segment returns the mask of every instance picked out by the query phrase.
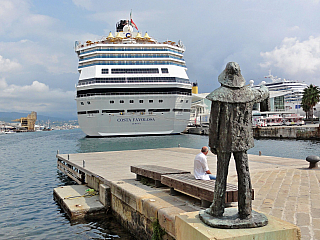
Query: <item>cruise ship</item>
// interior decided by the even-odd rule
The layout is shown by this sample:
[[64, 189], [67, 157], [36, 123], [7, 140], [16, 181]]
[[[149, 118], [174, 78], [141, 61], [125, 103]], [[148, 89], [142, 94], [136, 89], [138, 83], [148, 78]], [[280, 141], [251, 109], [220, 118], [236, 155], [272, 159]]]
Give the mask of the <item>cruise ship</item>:
[[185, 48], [181, 41], [175, 42], [171, 41], [159, 42], [153, 38], [146, 32], [142, 34], [132, 28], [138, 29], [132, 20], [120, 20], [116, 25], [116, 32], [96, 41], [75, 42], [75, 50], [79, 59], [78, 70], [80, 74], [76, 89], [77, 93], [76, 97], [78, 121], [83, 132], [89, 137], [132, 136], [143, 135], [178, 134], [185, 130], [189, 120], [192, 95], [192, 86], [186, 72], [187, 68], [183, 56]]
[[[264, 77], [269, 80], [270, 78], [271, 82], [266, 82], [265, 85], [269, 90], [275, 93], [280, 94], [284, 96], [283, 105], [284, 109], [281, 110], [284, 111], [294, 113], [298, 113], [302, 115], [306, 114], [303, 112], [301, 104], [304, 89], [309, 86], [306, 83], [295, 80], [289, 80], [276, 77], [271, 74], [271, 71], [269, 71], [269, 75]], [[256, 88], [260, 87], [256, 85], [255, 88]]]
[[268, 78], [272, 80], [272, 82], [268, 83], [266, 83], [266, 85], [270, 91], [279, 91], [288, 92], [284, 97], [285, 102], [291, 103], [294, 102], [299, 102], [301, 103], [303, 95], [303, 90], [309, 86], [305, 83], [294, 80], [290, 80], [278, 78], [274, 76], [269, 71], [269, 75], [264, 78]]

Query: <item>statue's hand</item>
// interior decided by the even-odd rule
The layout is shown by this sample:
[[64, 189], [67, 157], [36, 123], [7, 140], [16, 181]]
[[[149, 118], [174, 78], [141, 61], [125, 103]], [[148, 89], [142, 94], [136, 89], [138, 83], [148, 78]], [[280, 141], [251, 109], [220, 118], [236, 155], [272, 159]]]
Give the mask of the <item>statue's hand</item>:
[[215, 148], [210, 148], [212, 153], [216, 155], [217, 155], [217, 149]]

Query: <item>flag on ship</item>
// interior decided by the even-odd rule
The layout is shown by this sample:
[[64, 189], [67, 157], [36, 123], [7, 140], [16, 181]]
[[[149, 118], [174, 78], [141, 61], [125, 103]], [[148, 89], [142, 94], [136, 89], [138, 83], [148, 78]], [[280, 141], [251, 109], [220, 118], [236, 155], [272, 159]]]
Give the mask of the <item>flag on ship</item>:
[[132, 17], [132, 11], [131, 9], [130, 16], [130, 22], [131, 26], [135, 27], [136, 29], [137, 31], [138, 29], [137, 25], [133, 22]]

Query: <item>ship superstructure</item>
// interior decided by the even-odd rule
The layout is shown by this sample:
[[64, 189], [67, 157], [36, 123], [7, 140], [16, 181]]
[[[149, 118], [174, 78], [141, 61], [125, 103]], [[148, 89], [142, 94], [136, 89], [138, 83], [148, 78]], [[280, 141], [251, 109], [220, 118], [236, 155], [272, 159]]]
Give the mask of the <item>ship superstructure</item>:
[[185, 71], [187, 70], [183, 56], [185, 49], [181, 41], [177, 43], [171, 41], [159, 42], [151, 37], [146, 32], [143, 36], [138, 32], [134, 32], [132, 27], [128, 20], [121, 20], [116, 26], [116, 31], [114, 35], [110, 32], [108, 36], [98, 41], [88, 41], [84, 43], [76, 42], [75, 50], [79, 58], [79, 64], [78, 68], [80, 75], [76, 88], [77, 92], [76, 96], [78, 119], [80, 127], [87, 136], [97, 137], [104, 136], [117, 136], [161, 134], [176, 134], [181, 132], [186, 128], [190, 115], [191, 97], [192, 86]]

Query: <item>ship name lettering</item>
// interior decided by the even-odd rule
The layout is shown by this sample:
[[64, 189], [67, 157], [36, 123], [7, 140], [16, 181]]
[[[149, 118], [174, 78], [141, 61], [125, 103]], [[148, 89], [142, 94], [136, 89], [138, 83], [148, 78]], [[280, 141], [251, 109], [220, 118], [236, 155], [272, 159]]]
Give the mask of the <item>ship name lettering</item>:
[[138, 122], [151, 121], [155, 121], [155, 118], [119, 118], [118, 117], [117, 122]]
[[117, 122], [130, 122], [133, 121], [129, 118], [119, 118], [118, 117]]

